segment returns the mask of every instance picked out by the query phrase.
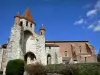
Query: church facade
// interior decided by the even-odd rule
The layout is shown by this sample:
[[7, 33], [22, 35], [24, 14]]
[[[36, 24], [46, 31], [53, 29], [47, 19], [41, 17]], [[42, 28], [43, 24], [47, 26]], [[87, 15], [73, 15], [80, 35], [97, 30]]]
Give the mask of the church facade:
[[0, 63], [1, 63], [0, 67], [3, 71], [5, 69], [6, 65], [9, 60], [17, 59], [21, 59], [25, 60], [27, 64], [30, 64], [35, 62], [39, 62], [45, 65], [50, 64], [59, 64], [72, 63], [76, 63], [93, 62], [97, 62], [97, 59], [94, 51], [94, 47], [88, 43], [90, 42], [88, 41], [46, 41], [45, 38], [45, 29], [43, 25], [42, 26], [40, 29], [40, 33], [39, 34], [35, 32], [35, 25], [36, 25], [34, 21], [30, 12], [30, 9], [27, 9], [21, 17], [19, 14], [19, 13], [15, 15], [14, 20], [15, 20], [14, 23], [13, 28], [12, 26], [10, 37], [7, 43], [8, 44], [1, 45], [0, 50]]

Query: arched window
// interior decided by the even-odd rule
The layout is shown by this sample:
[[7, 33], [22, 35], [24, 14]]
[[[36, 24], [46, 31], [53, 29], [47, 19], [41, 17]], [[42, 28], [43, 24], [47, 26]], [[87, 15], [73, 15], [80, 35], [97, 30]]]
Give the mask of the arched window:
[[51, 64], [51, 55], [49, 53], [47, 56], [47, 64]]
[[81, 46], [79, 46], [80, 52], [81, 54]]
[[32, 27], [32, 23], [31, 22], [30, 27]]
[[26, 21], [26, 26], [28, 26], [28, 21]]
[[87, 62], [87, 57], [85, 57], [85, 62]]
[[67, 51], [64, 52], [65, 57], [67, 57]]
[[24, 25], [23, 24], [22, 20], [20, 23], [20, 26]]
[[41, 31], [41, 36], [43, 34]]

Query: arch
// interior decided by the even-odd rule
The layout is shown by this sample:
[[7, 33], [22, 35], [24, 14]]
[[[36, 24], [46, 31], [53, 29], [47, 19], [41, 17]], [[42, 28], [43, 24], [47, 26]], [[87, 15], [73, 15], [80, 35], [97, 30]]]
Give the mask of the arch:
[[47, 64], [51, 64], [51, 55], [49, 53], [47, 56]]
[[73, 60], [76, 61], [77, 61], [77, 57], [75, 52], [73, 52]]
[[[24, 33], [24, 38], [23, 42], [24, 40], [23, 47], [23, 54], [25, 54], [28, 50], [27, 51], [29, 45], [30, 47], [32, 44], [31, 40], [32, 42], [31, 38], [33, 38], [33, 36], [32, 32], [28, 31], [30, 30], [25, 30]], [[30, 42], [31, 42], [31, 43], [30, 44]]]
[[31, 57], [31, 60], [37, 59], [36, 58], [35, 54], [31, 52], [28, 52], [24, 55], [24, 59], [26, 63], [27, 61], [28, 56], [30, 59]]

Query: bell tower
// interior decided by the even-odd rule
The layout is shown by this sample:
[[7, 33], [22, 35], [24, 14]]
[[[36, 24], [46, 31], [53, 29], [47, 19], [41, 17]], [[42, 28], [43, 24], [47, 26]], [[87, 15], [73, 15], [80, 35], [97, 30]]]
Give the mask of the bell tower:
[[45, 35], [45, 30], [46, 32], [44, 25], [42, 23], [42, 27], [40, 29], [40, 35]]

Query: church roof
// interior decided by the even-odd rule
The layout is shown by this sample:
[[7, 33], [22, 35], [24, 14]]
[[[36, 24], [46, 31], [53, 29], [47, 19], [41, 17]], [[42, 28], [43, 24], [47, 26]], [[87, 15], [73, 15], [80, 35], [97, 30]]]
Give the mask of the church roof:
[[59, 45], [53, 44], [45, 44], [46, 47], [59, 47]]
[[20, 17], [19, 12], [14, 16], [16, 17]]
[[22, 18], [24, 18], [32, 22], [34, 22], [34, 21], [30, 12], [30, 9], [28, 7], [24, 13], [23, 12]]
[[58, 43], [69, 42], [89, 42], [84, 40], [83, 41], [81, 40], [77, 41], [45, 41], [45, 43]]

